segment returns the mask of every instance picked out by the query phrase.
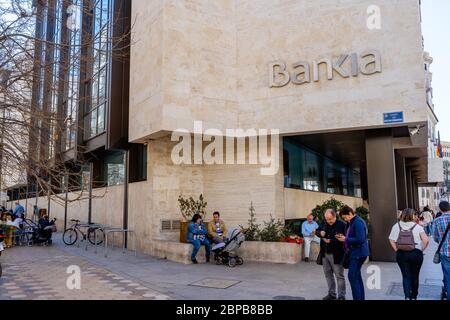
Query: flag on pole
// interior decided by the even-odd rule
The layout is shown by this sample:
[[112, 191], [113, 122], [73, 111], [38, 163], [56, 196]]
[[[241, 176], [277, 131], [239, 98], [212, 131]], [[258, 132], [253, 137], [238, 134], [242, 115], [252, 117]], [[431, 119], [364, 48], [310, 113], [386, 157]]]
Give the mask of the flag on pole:
[[440, 133], [440, 131], [438, 131], [438, 138], [437, 153], [437, 157], [439, 158], [443, 158], [443, 150], [441, 142]]

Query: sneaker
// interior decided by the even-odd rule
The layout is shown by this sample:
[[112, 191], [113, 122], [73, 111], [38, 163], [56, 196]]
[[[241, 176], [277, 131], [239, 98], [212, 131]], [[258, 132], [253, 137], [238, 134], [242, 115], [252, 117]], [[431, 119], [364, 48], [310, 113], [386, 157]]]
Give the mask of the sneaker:
[[304, 262], [305, 260], [305, 262], [309, 262], [309, 258], [305, 258]]
[[336, 300], [336, 297], [331, 295], [328, 295], [321, 300], [325, 301], [329, 301]]
[[194, 264], [198, 264], [198, 261], [195, 259], [191, 259], [192, 263]]

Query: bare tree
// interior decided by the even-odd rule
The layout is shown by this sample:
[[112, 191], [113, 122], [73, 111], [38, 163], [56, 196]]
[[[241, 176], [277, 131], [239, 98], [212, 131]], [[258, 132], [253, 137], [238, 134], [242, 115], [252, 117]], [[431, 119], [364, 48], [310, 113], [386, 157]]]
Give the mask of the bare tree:
[[[0, 171], [0, 191], [5, 185], [24, 184], [36, 186], [40, 193], [64, 202], [66, 197], [62, 193], [69, 187], [69, 191], [77, 191], [78, 197], [69, 199], [73, 201], [89, 196], [86, 192], [86, 175], [83, 170], [87, 163], [82, 144], [74, 145], [74, 135], [80, 130], [85, 130], [78, 116], [79, 106], [92, 100], [91, 95], [80, 90], [80, 84], [87, 84], [95, 80], [95, 63], [101, 56], [105, 59], [128, 59], [130, 29], [126, 31], [117, 38], [113, 38], [102, 32], [92, 32], [96, 19], [93, 9], [94, 0], [86, 1], [83, 7], [76, 5], [80, 1], [72, 0], [0, 0]], [[67, 161], [66, 152], [71, 148], [76, 150], [76, 156]], [[91, 27], [84, 26], [86, 18], [92, 20]], [[111, 27], [120, 22], [113, 15]]]

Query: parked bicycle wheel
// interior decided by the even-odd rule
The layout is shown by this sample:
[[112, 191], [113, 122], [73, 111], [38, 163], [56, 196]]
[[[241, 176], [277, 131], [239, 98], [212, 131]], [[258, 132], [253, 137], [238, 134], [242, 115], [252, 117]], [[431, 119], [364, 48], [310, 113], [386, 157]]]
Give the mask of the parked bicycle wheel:
[[[100, 228], [89, 228], [88, 231], [88, 241], [93, 245], [99, 245], [103, 243], [105, 235], [104, 236], [104, 231]], [[95, 233], [96, 235], [96, 239], [95, 239]], [[96, 240], [96, 242], [95, 244], [95, 240]]]
[[76, 230], [72, 228], [65, 230], [64, 234], [63, 235], [63, 241], [66, 245], [71, 246], [75, 244], [77, 242], [78, 234]]

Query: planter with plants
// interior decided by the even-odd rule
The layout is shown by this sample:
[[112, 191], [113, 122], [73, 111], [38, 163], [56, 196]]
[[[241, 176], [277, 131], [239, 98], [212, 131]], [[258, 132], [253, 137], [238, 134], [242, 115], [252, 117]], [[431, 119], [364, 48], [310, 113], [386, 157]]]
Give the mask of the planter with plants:
[[[180, 243], [187, 243], [188, 228], [193, 216], [199, 213], [203, 220], [205, 219], [206, 215], [206, 210], [207, 202], [205, 202], [202, 194], [201, 193], [197, 201], [192, 197], [186, 198], [181, 195], [179, 196], [178, 201], [181, 214], [183, 218], [180, 229]], [[205, 225], [207, 224], [205, 221]]]
[[291, 243], [295, 243], [300, 245], [304, 243], [304, 240], [298, 234], [298, 227], [296, 227], [294, 223], [290, 222], [291, 223], [286, 223], [283, 229], [283, 238], [285, 242]]
[[277, 220], [271, 216], [269, 222], [264, 222], [262, 227], [256, 223], [255, 210], [252, 204], [249, 210], [250, 217], [246, 228], [240, 227], [245, 230], [246, 240], [239, 251], [244, 257], [245, 260], [253, 261], [277, 263], [295, 264], [301, 261], [301, 248], [297, 245], [303, 243], [298, 239], [296, 234], [291, 225], [285, 225], [281, 220]]

